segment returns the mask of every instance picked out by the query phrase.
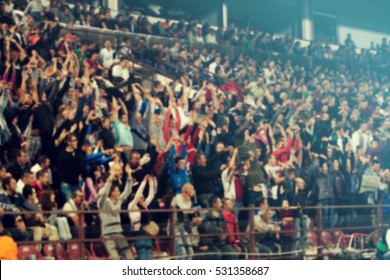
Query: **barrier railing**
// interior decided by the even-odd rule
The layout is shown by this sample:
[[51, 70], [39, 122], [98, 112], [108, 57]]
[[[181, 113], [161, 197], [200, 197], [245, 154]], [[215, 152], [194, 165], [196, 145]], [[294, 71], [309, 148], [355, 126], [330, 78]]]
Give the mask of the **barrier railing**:
[[[282, 208], [269, 207], [269, 209], [276, 212], [283, 210], [290, 210], [299, 211], [298, 218], [302, 219], [304, 214], [314, 210], [315, 216], [308, 214], [312, 225], [308, 228], [301, 227], [290, 229], [284, 229], [269, 234], [281, 235], [279, 242], [286, 242], [287, 247], [291, 246], [293, 242], [299, 242], [298, 250], [285, 250], [270, 254], [262, 252], [256, 249], [262, 241], [256, 240], [267, 232], [256, 232], [255, 217], [259, 208], [253, 207], [232, 209], [233, 212], [247, 213], [248, 220], [238, 220], [239, 224], [245, 223], [244, 230], [234, 233], [227, 233], [227, 236], [237, 236], [247, 245], [248, 251], [244, 254], [251, 259], [277, 259], [325, 257], [334, 254], [335, 244], [340, 250], [341, 237], [350, 239], [341, 243], [348, 243], [349, 247], [360, 238], [368, 238], [370, 233], [374, 241], [379, 238], [382, 227], [389, 225], [383, 224], [382, 207], [390, 207], [390, 205], [353, 205], [349, 206], [317, 206], [297, 208], [296, 207]], [[81, 211], [62, 211], [10, 212], [6, 212], [2, 215], [28, 215], [40, 213], [44, 215], [48, 214], [67, 215], [75, 212], [78, 216], [77, 235], [69, 240], [51, 240], [19, 241], [17, 245], [21, 245], [70, 244], [78, 243], [80, 259], [85, 259], [85, 245], [103, 241], [99, 236], [91, 237], [86, 234], [94, 227], [85, 225], [85, 215], [97, 215], [101, 213], [114, 213], [147, 212], [153, 215], [153, 219], [158, 221], [164, 214], [168, 214], [169, 218], [159, 221], [160, 231], [157, 237], [139, 236], [131, 236], [131, 232], [125, 230], [125, 239], [130, 242], [143, 239], [153, 239], [158, 247], [157, 251], [161, 252], [161, 246], [163, 242], [169, 254], [163, 258], [173, 259], [182, 257], [176, 253], [176, 238], [198, 238], [212, 237], [216, 238], [221, 235], [208, 233], [196, 234], [189, 233], [183, 234], [176, 234], [176, 218], [178, 212], [189, 210], [169, 209], [152, 209], [150, 210], [132, 210], [110, 211], [85, 210]], [[323, 209], [346, 210], [359, 211], [358, 215], [347, 224], [341, 225], [333, 225], [329, 228], [324, 228], [322, 222], [322, 213]], [[319, 250], [315, 255], [306, 252], [308, 240], [306, 240], [308, 233], [315, 234], [316, 241], [310, 248], [314, 246]], [[345, 234], [330, 245], [322, 240], [328, 231]], [[192, 257], [206, 257], [212, 253], [194, 253]], [[192, 209], [204, 213], [213, 209]], [[386, 217], [385, 222], [389, 223], [390, 217]], [[244, 253], [238, 252], [233, 254], [243, 255]], [[373, 244], [369, 249], [374, 251]], [[368, 252], [366, 248], [361, 252]], [[129, 225], [123, 224], [124, 227]]]

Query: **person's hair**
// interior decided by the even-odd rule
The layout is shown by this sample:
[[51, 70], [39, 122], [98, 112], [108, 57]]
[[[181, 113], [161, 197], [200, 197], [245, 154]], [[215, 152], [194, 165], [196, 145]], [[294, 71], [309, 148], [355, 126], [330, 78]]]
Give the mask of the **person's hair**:
[[229, 198], [225, 198], [223, 202], [225, 203], [229, 201], [232, 201], [233, 203], [233, 199]]
[[21, 179], [22, 178], [23, 179], [29, 176], [29, 175], [33, 175], [33, 172], [29, 171], [25, 171], [22, 175]]
[[136, 151], [132, 151], [129, 156], [129, 159], [132, 160], [133, 156], [137, 154], [141, 156], [140, 152]]
[[7, 190], [7, 187], [10, 185], [11, 181], [15, 178], [11, 177], [7, 177], [5, 178], [4, 178], [2, 182], [2, 186], [4, 190]]
[[72, 193], [72, 198], [76, 198], [78, 193], [80, 192], [81, 193], [83, 192], [80, 190], [74, 190]]
[[75, 134], [71, 133], [67, 135], [65, 139], [65, 143], [68, 144], [74, 136], [76, 139], [77, 137]]
[[115, 184], [113, 184], [110, 188], [108, 193], [108, 197], [110, 197], [117, 187], [118, 189], [119, 187], [119, 186]]
[[46, 172], [47, 173], [49, 173], [45, 170], [41, 170], [36, 173], [36, 178], [38, 179], [44, 176]]
[[100, 167], [97, 165], [92, 165], [90, 168], [88, 173], [88, 177], [90, 177], [94, 183], [97, 183], [97, 179], [99, 178], [96, 178], [94, 172], [99, 171], [100, 171]]
[[177, 164], [180, 160], [184, 160], [184, 157], [180, 156], [176, 156], [178, 157], [175, 157], [175, 164]]
[[49, 158], [49, 157], [45, 155], [41, 155], [37, 160], [37, 163], [40, 165], [46, 162], [46, 160], [50, 159]]
[[212, 196], [211, 198], [210, 196], [209, 202], [209, 206], [212, 207], [213, 207], [217, 200], [222, 198], [218, 197], [220, 196]]
[[204, 153], [202, 152], [198, 152], [195, 157], [195, 164], [197, 164], [200, 159], [203, 154], [204, 156]]
[[22, 193], [24, 198], [27, 199], [28, 199], [29, 196], [33, 195], [33, 187], [31, 185], [28, 185], [24, 186]]
[[51, 195], [54, 194], [55, 194], [53, 190], [44, 190], [41, 195], [40, 199], [41, 207], [43, 211], [48, 211], [52, 210], [52, 209], [57, 207], [57, 205], [55, 202], [51, 202]]
[[262, 197], [258, 199], [257, 199], [255, 203], [255, 207], [262, 207], [260, 206], [264, 204], [269, 201], [266, 199], [268, 198]]
[[21, 157], [23, 154], [27, 154], [26, 153], [24, 150], [20, 149], [17, 154], [17, 157]]

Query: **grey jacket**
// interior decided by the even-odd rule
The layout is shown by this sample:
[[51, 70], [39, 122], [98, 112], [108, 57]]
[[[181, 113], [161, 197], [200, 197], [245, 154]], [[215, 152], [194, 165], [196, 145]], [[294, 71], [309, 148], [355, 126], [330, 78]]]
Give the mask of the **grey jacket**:
[[132, 190], [132, 180], [128, 179], [126, 183], [125, 189], [116, 203], [108, 198], [109, 191], [112, 185], [112, 180], [108, 180], [103, 188], [99, 191], [98, 196], [98, 208], [106, 212], [99, 213], [101, 221], [102, 235], [108, 235], [116, 233], [122, 233], [123, 231], [121, 224], [120, 216], [119, 212], [112, 213], [107, 211], [117, 211], [121, 210], [121, 205], [127, 198], [130, 194]]

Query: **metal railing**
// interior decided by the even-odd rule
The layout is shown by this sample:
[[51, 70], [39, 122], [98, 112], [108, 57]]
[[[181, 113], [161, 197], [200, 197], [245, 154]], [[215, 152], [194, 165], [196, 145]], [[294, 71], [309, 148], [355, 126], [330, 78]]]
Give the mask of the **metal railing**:
[[[343, 206], [339, 206], [315, 206], [298, 208], [296, 207], [285, 208], [279, 207], [270, 207], [269, 209], [274, 211], [287, 210], [299, 211], [301, 219], [304, 212], [312, 211], [311, 222], [310, 231], [315, 233], [318, 247], [321, 249], [315, 256], [320, 257], [330, 254], [320, 251], [327, 248], [327, 244], [321, 244], [321, 235], [324, 231], [341, 231], [347, 234], [358, 233], [358, 235], [372, 233], [377, 240], [383, 226], [389, 226], [383, 224], [382, 207], [390, 207], [390, 205], [357, 205]], [[160, 243], [164, 243], [171, 259], [177, 258], [176, 243], [176, 238], [199, 238], [212, 237], [216, 238], [220, 234], [199, 234], [195, 235], [190, 233], [180, 235], [176, 234], [176, 214], [183, 210], [175, 209], [153, 209], [149, 210], [132, 210], [110, 211], [87, 210], [77, 211], [51, 211], [23, 212], [18, 213], [5, 211], [3, 215], [20, 215], [27, 214], [29, 215], [38, 213], [45, 214], [55, 214], [65, 216], [71, 213], [76, 213], [78, 216], [77, 237], [74, 236], [71, 240], [60, 240], [24, 241], [18, 242], [18, 245], [33, 245], [78, 243], [79, 253], [80, 259], [85, 259], [85, 245], [94, 242], [102, 242], [102, 238], [88, 238], [86, 234], [85, 215], [90, 214], [98, 215], [100, 213], [124, 213], [128, 215], [131, 212], [146, 212], [154, 215], [155, 220], [165, 214], [169, 215], [168, 219], [159, 224], [160, 228], [159, 235], [155, 237], [139, 236], [129, 236], [123, 237], [130, 242], [147, 238], [156, 240], [160, 248]], [[299, 240], [301, 244], [299, 249], [293, 252], [287, 251], [271, 254], [256, 253], [257, 237], [265, 233], [255, 231], [255, 215], [259, 208], [252, 207], [232, 209], [231, 211], [247, 212], [248, 220], [238, 220], [239, 223], [243, 222], [247, 223], [246, 230], [235, 233], [227, 233], [227, 235], [239, 237], [242, 241], [245, 238], [249, 248], [247, 255], [252, 259], [258, 259], [303, 258], [306, 256], [303, 244], [303, 240]], [[322, 210], [326, 208], [332, 208], [336, 210], [347, 210], [351, 209], [361, 212], [366, 212], [364, 217], [360, 212], [358, 217], [348, 225], [326, 228], [322, 226]], [[277, 233], [282, 236], [293, 235], [297, 229], [283, 229]], [[212, 209], [193, 209], [193, 211], [200, 211], [203, 213]], [[299, 238], [304, 238], [304, 228], [300, 228], [301, 233]], [[207, 256], [207, 254], [198, 253], [193, 256]], [[356, 226], [358, 219], [361, 224]], [[371, 220], [375, 217], [375, 223]], [[292, 243], [292, 239], [288, 241]]]

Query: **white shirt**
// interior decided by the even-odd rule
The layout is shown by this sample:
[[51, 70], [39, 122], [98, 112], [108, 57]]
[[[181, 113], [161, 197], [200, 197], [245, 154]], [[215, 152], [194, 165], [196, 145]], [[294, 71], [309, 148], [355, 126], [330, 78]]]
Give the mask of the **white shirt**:
[[218, 66], [217, 63], [214, 62], [210, 64], [209, 67], [209, 72], [213, 74], [215, 74], [216, 68]]
[[216, 36], [209, 33], [209, 34], [206, 35], [206, 39], [205, 37], [207, 43], [216, 44], [217, 44]]
[[20, 178], [17, 183], [16, 192], [20, 194], [23, 194], [23, 190], [25, 186], [25, 184]]
[[[370, 144], [373, 140], [373, 138], [371, 134], [369, 132], [363, 133], [359, 129], [352, 134], [352, 145], [356, 153], [357, 146], [359, 146], [363, 147], [365, 151], [366, 151]], [[360, 143], [361, 139], [363, 143]]]
[[100, 59], [100, 60], [103, 66], [108, 67], [109, 67], [113, 64], [114, 60], [113, 58], [114, 56], [115, 51], [112, 49], [108, 50], [107, 48], [102, 48], [99, 55]]
[[112, 70], [112, 76], [114, 77], [118, 77], [122, 78], [126, 81], [128, 80], [130, 75], [128, 70], [127, 68], [123, 68], [119, 65], [115, 65]]
[[232, 173], [231, 171], [229, 175], [229, 169], [227, 168], [221, 173], [221, 177], [223, 185], [224, 191], [224, 197], [227, 198], [234, 200], [236, 199], [236, 192], [235, 187], [233, 171]]

